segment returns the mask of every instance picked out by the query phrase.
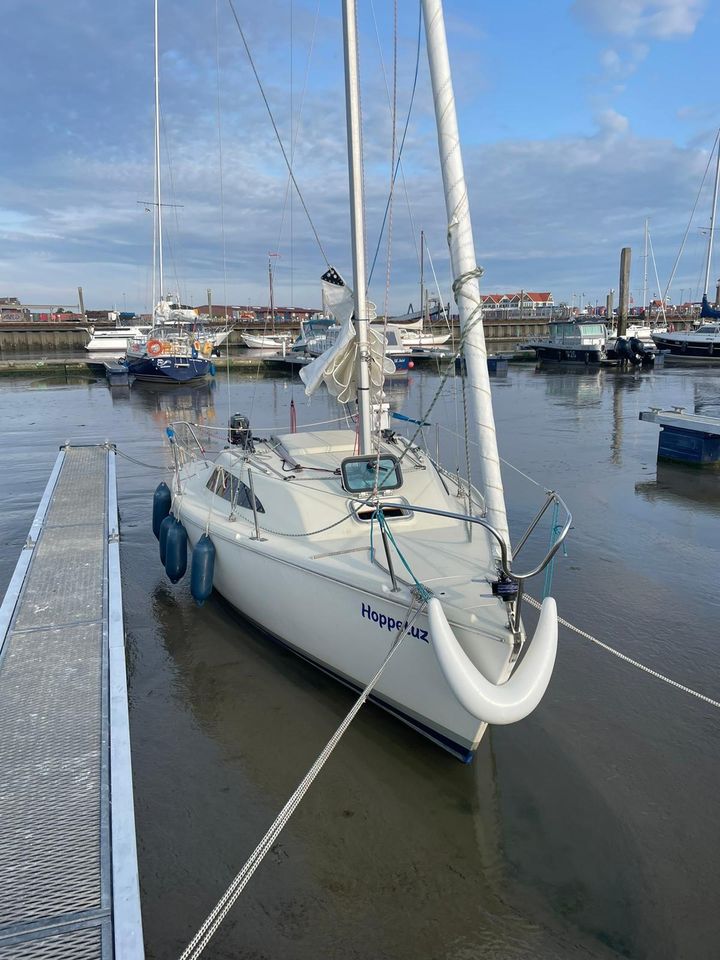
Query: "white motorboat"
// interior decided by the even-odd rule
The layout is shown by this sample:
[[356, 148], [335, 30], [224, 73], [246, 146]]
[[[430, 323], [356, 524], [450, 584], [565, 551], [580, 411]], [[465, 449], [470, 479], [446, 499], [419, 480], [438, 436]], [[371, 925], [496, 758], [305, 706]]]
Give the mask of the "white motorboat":
[[688, 331], [654, 333], [652, 339], [659, 350], [668, 350], [673, 354], [702, 357], [720, 356], [720, 318], [719, 320], [702, 324], [698, 328]]
[[538, 360], [568, 363], [581, 363], [587, 365], [598, 364], [606, 358], [606, 350], [607, 332], [604, 324], [591, 319], [576, 319], [571, 321], [553, 322], [549, 323], [549, 336], [545, 338], [533, 339], [522, 345], [519, 349], [534, 350]]
[[292, 341], [292, 336], [288, 334], [256, 335], [243, 331], [240, 335], [246, 346], [251, 349], [282, 349], [283, 345], [288, 346]]
[[92, 336], [84, 348], [91, 353], [108, 352], [120, 354], [125, 352], [129, 342], [145, 335], [150, 328], [146, 326], [117, 326], [117, 327], [104, 330], [93, 329]]
[[[171, 439], [176, 455], [171, 511], [157, 528], [171, 580], [182, 574], [181, 550], [187, 536], [202, 570], [195, 579], [213, 587], [243, 615], [276, 640], [353, 688], [364, 688], [393, 649], [370, 694], [374, 702], [465, 761], [471, 759], [488, 723], [510, 723], [526, 717], [542, 699], [552, 673], [558, 641], [555, 600], [545, 598], [535, 633], [521, 662], [517, 661], [526, 641], [520, 613], [525, 581], [548, 563], [569, 530], [570, 514], [543, 563], [523, 576], [513, 566], [490, 394], [478, 277], [440, 0], [422, 0], [449, 227], [449, 245], [467, 369], [468, 418], [481, 454], [478, 487], [449, 473], [418, 443], [424, 420], [409, 440], [387, 429], [382, 384], [392, 361], [378, 351], [378, 339], [368, 326], [354, 0], [345, 0], [343, 7], [351, 196], [354, 296], [333, 268], [324, 275], [328, 303], [339, 328], [334, 344], [300, 372], [309, 394], [324, 383], [340, 402], [358, 403], [358, 428], [264, 434], [264, 439], [254, 438], [250, 422], [239, 414], [230, 419], [229, 446], [209, 460], [190, 425], [175, 424]], [[551, 492], [541, 510], [562, 502]], [[166, 493], [158, 487], [158, 504]]]

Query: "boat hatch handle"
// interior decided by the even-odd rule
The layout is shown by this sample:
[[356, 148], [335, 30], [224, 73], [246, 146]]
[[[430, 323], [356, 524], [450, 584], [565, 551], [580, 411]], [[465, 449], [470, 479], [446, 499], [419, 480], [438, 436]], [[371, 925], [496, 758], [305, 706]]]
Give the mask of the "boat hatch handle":
[[500, 684], [494, 684], [474, 665], [460, 645], [448, 621], [440, 601], [433, 596], [428, 603], [429, 630], [433, 647], [443, 674], [455, 696], [464, 708], [477, 719], [492, 724], [507, 724], [516, 722], [528, 716], [539, 704], [549, 684], [556, 658], [558, 634], [557, 610], [554, 598], [548, 597], [543, 601], [537, 627], [523, 659], [508, 680]]
[[[382, 500], [382, 508], [396, 508], [415, 513], [429, 514], [471, 523], [479, 524], [489, 531], [499, 544], [501, 553], [500, 566], [504, 575], [522, 585], [527, 580], [542, 572], [560, 548], [570, 529], [572, 522], [572, 515], [563, 500], [554, 492], [548, 495], [548, 503], [541, 509], [540, 516], [544, 513], [550, 502], [557, 501], [564, 509], [566, 513], [566, 520], [557, 538], [541, 562], [534, 568], [524, 573], [516, 573], [511, 570], [508, 548], [503, 536], [486, 520], [481, 517], [433, 508], [416, 506], [408, 503], [398, 503]], [[367, 501], [353, 498], [367, 505]]]

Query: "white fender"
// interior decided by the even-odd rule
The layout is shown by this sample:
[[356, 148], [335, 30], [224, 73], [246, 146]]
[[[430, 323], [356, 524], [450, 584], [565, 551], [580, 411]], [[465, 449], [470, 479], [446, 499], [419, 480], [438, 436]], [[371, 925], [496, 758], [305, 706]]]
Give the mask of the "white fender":
[[429, 600], [428, 613], [431, 640], [443, 673], [452, 691], [465, 709], [480, 720], [493, 724], [508, 724], [521, 720], [530, 714], [540, 702], [548, 686], [556, 658], [558, 633], [556, 601], [550, 596], [543, 601], [537, 627], [530, 645], [519, 666], [505, 683], [497, 685], [489, 681], [472, 662], [459, 644], [447, 619], [441, 603], [436, 597]]

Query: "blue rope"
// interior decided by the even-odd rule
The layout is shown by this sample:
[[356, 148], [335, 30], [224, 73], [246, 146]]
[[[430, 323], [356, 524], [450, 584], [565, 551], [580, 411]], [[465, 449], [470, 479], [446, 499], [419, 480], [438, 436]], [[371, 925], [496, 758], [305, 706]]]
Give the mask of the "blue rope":
[[418, 580], [396, 542], [388, 523], [381, 510], [376, 510], [375, 514], [377, 517], [379, 525], [385, 530], [400, 559], [413, 581], [421, 598], [424, 602], [428, 602], [431, 598], [431, 594], [423, 584]]
[[[559, 502], [555, 500], [553, 508], [551, 526], [549, 550], [554, 546], [564, 526], [558, 522], [559, 512]], [[556, 556], [555, 554], [546, 568], [542, 596], [543, 600], [550, 595], [552, 586]], [[567, 552], [565, 544], [563, 544], [562, 552], [564, 557], [567, 557]]]

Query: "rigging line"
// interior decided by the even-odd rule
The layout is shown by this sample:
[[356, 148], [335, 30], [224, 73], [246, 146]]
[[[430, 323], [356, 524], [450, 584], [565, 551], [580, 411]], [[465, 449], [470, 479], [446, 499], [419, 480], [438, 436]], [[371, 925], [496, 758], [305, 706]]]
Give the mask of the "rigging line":
[[[658, 275], [657, 266], [654, 255], [654, 251], [650, 235], [648, 232], [648, 240], [649, 248], [654, 270], [657, 287], [658, 290], [660, 290], [659, 276]], [[667, 320], [664, 296], [661, 301], [661, 309], [664, 323], [667, 324]], [[646, 309], [645, 305], [643, 309]]]
[[[383, 344], [382, 357], [380, 365], [380, 395], [382, 399], [384, 381], [384, 364], [387, 347], [387, 338], [389, 298], [391, 279], [393, 211], [395, 161], [397, 142], [397, 107], [398, 23], [398, 9], [397, 0], [393, 1], [393, 77], [391, 111], [391, 154], [390, 167], [389, 208], [385, 288], [383, 310]], [[378, 433], [374, 478], [373, 491], [374, 497], [378, 495], [380, 475], [381, 445]], [[371, 3], [374, 15], [374, 5]]]
[[[447, 363], [446, 370], [430, 403], [426, 410], [420, 418], [421, 423], [429, 419], [430, 415], [441, 395], [447, 381], [455, 372], [455, 356]], [[482, 322], [482, 312], [480, 306], [476, 306], [469, 317], [464, 330], [461, 335], [458, 345], [458, 353], [461, 351], [468, 336], [477, 324]], [[460, 295], [463, 285], [468, 279], [472, 279], [481, 268], [477, 268], [473, 271], [469, 271], [456, 279], [454, 286], [456, 297]], [[422, 425], [419, 425], [408, 442], [408, 445], [398, 459], [398, 464], [402, 461], [416, 441], [422, 430]]]
[[[294, 75], [293, 50], [294, 30], [294, 1], [290, 0], [290, 40], [289, 63], [290, 85], [290, 159], [291, 169], [294, 165], [295, 151], [295, 140], [293, 126], [294, 88], [293, 89]], [[291, 311], [294, 303], [294, 230], [293, 216], [294, 212], [293, 196], [290, 192], [289, 202], [290, 266], [290, 305]]]
[[180, 960], [197, 960], [261, 862], [274, 845], [278, 837], [356, 716], [377, 684], [384, 670], [407, 636], [418, 617], [425, 609], [427, 602], [413, 595], [390, 649], [376, 673], [359, 695], [355, 703], [297, 787], [240, 871], [235, 877], [182, 954]]
[[[218, 147], [219, 155], [219, 189], [223, 276], [223, 305], [225, 326], [228, 327], [227, 300], [227, 251], [224, 209], [223, 144], [222, 131], [221, 74], [219, 36], [219, 0], [215, 0], [216, 66]], [[228, 410], [228, 424], [232, 414], [230, 388], [230, 377], [229, 334], [225, 345], [227, 402]]]
[[[402, 136], [398, 151], [397, 160], [391, 183], [394, 186], [401, 160], [414, 104], [418, 78], [422, 35], [422, 13], [420, 5], [418, 11], [418, 28], [416, 57], [413, 84]], [[375, 268], [389, 211], [391, 197], [388, 196], [379, 235], [367, 281], [369, 287]], [[385, 76], [384, 63], [383, 65], [383, 73]], [[391, 98], [388, 91], [388, 100]], [[415, 238], [415, 230], [412, 234]], [[417, 244], [415, 239], [416, 247], [417, 253]]]
[[316, 228], [294, 174], [270, 106], [257, 70], [248, 44], [234, 5], [233, 0], [228, 0], [235, 21], [254, 76], [258, 85], [263, 101], [265, 105], [282, 154], [291, 179], [309, 223], [320, 252], [327, 266], [331, 265], [328, 259]]
[[[291, 156], [293, 159], [299, 138], [307, 89], [310, 68], [314, 51], [319, 15], [320, 0], [317, 1], [309, 50], [305, 68], [305, 72], [298, 111], [297, 122], [291, 144]], [[288, 175], [286, 185], [277, 244], [277, 249], [280, 250], [286, 210], [292, 182]]]
[[672, 271], [663, 295], [663, 300], [666, 300], [670, 288], [682, 255], [695, 213], [710, 166], [720, 135], [720, 130], [717, 131], [712, 148], [709, 154], [707, 164], [701, 182], [690, 216], [682, 241], [681, 246], [673, 266]]
[[[177, 199], [175, 188], [170, 141], [168, 136], [165, 115], [161, 109], [161, 121], [165, 142], [165, 148], [170, 186], [173, 214], [175, 222], [176, 236], [175, 242], [168, 230], [165, 236], [168, 246], [176, 288], [177, 296], [181, 298], [180, 284], [177, 266], [176, 247], [180, 247], [180, 229]], [[160, 290], [161, 299], [164, 291]], [[160, 215], [160, 208], [157, 213]], [[187, 302], [187, 296], [184, 301]]]
[[[564, 619], [557, 617], [558, 623], [580, 636], [590, 641], [613, 655], [646, 673], [688, 694], [693, 696], [714, 707], [720, 708], [720, 702], [676, 681], [633, 659]], [[525, 594], [524, 598], [529, 604], [537, 609], [541, 609], [541, 604], [532, 596]]]
[[433, 259], [426, 242], [425, 251], [427, 254], [429, 263], [433, 276], [438, 298], [440, 309], [446, 325], [451, 335], [451, 342], [454, 351], [455, 345], [455, 333], [447, 310], [446, 310], [440, 285], [435, 271]]

